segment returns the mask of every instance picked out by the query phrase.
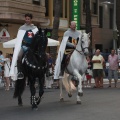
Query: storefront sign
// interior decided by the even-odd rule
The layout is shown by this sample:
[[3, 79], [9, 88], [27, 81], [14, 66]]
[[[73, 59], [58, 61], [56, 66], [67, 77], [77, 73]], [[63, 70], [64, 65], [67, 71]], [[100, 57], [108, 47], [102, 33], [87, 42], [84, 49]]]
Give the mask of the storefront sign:
[[6, 41], [10, 40], [10, 36], [8, 32], [5, 28], [3, 28], [0, 33], [0, 42], [8, 42]]
[[76, 22], [76, 29], [79, 30], [80, 30], [80, 0], [72, 0], [72, 20]]

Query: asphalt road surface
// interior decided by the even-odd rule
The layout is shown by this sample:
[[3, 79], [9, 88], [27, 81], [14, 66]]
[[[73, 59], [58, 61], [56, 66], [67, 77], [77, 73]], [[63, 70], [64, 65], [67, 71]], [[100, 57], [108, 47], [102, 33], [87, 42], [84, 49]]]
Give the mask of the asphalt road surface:
[[12, 98], [13, 94], [13, 89], [10, 89], [10, 91], [5, 91], [4, 88], [0, 88], [0, 120], [120, 120], [120, 87], [116, 88], [107, 88], [107, 84], [105, 87], [101, 89], [95, 88], [85, 88], [83, 89], [84, 93], [84, 96], [80, 99], [82, 100], [82, 104], [80, 105], [76, 104], [76, 92], [73, 92], [73, 94], [72, 99], [68, 97], [66, 92], [64, 89], [64, 102], [60, 102], [59, 99], [59, 89], [45, 89], [45, 94], [44, 92], [43, 98], [39, 106], [38, 111], [34, 110], [34, 112], [31, 108], [30, 101], [30, 92], [28, 87], [27, 86], [23, 95], [23, 106], [21, 107], [17, 105], [17, 100]]

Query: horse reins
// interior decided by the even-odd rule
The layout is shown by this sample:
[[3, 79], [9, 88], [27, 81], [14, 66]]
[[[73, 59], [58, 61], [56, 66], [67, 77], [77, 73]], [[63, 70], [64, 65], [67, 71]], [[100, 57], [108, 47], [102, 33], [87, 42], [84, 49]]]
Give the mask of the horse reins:
[[80, 51], [76, 49], [75, 50], [82, 55], [83, 51]]
[[[82, 55], [82, 53], [84, 53], [84, 49], [86, 49], [87, 48], [88, 49], [88, 47], [86, 47], [84, 48], [82, 47], [82, 43], [81, 43], [81, 49], [82, 49], [82, 51], [79, 51], [79, 50], [75, 49], [79, 53]], [[81, 37], [81, 40], [82, 40], [83, 37], [83, 32]], [[82, 41], [81, 41], [82, 42]]]

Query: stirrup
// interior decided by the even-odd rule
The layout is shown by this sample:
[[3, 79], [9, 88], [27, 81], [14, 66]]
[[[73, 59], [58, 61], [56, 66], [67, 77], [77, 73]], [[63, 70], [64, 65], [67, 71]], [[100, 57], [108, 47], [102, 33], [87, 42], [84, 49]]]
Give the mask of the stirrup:
[[24, 74], [21, 72], [19, 72], [17, 78], [19, 79], [23, 79], [24, 78]]

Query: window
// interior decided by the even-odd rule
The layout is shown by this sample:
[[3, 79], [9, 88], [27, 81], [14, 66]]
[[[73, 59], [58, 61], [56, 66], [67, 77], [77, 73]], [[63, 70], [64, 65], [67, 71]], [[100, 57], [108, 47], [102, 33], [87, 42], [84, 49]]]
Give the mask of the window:
[[40, 0], [33, 0], [33, 4], [40, 5]]
[[99, 27], [102, 28], [103, 26], [103, 7], [101, 5], [99, 8]]
[[86, 7], [85, 0], [83, 0], [83, 12], [86, 12]]
[[91, 5], [92, 8], [91, 9], [92, 14], [97, 14], [97, 4], [98, 4], [97, 0], [94, 0]]
[[67, 4], [67, 0], [65, 0], [65, 16], [63, 17], [67, 18], [67, 7], [68, 9]]
[[[67, 8], [68, 2], [69, 1], [65, 0], [60, 1], [62, 2], [61, 10], [60, 13], [61, 11], [60, 16], [62, 18], [67, 18], [68, 17], [67, 14], [67, 10], [68, 6]], [[55, 14], [55, 0], [54, 0], [53, 5], [54, 6], [53, 9], [53, 17]]]
[[95, 3], [93, 3], [93, 14], [97, 14], [97, 4]]
[[49, 16], [49, 11], [48, 13], [49, 9], [49, 1], [47, 0], [45, 0], [45, 5], [46, 11], [45, 16]]
[[103, 45], [101, 44], [95, 44], [95, 49], [99, 49], [102, 53], [103, 51]]
[[63, 17], [63, 0], [61, 1], [62, 3], [61, 10], [60, 17]]

